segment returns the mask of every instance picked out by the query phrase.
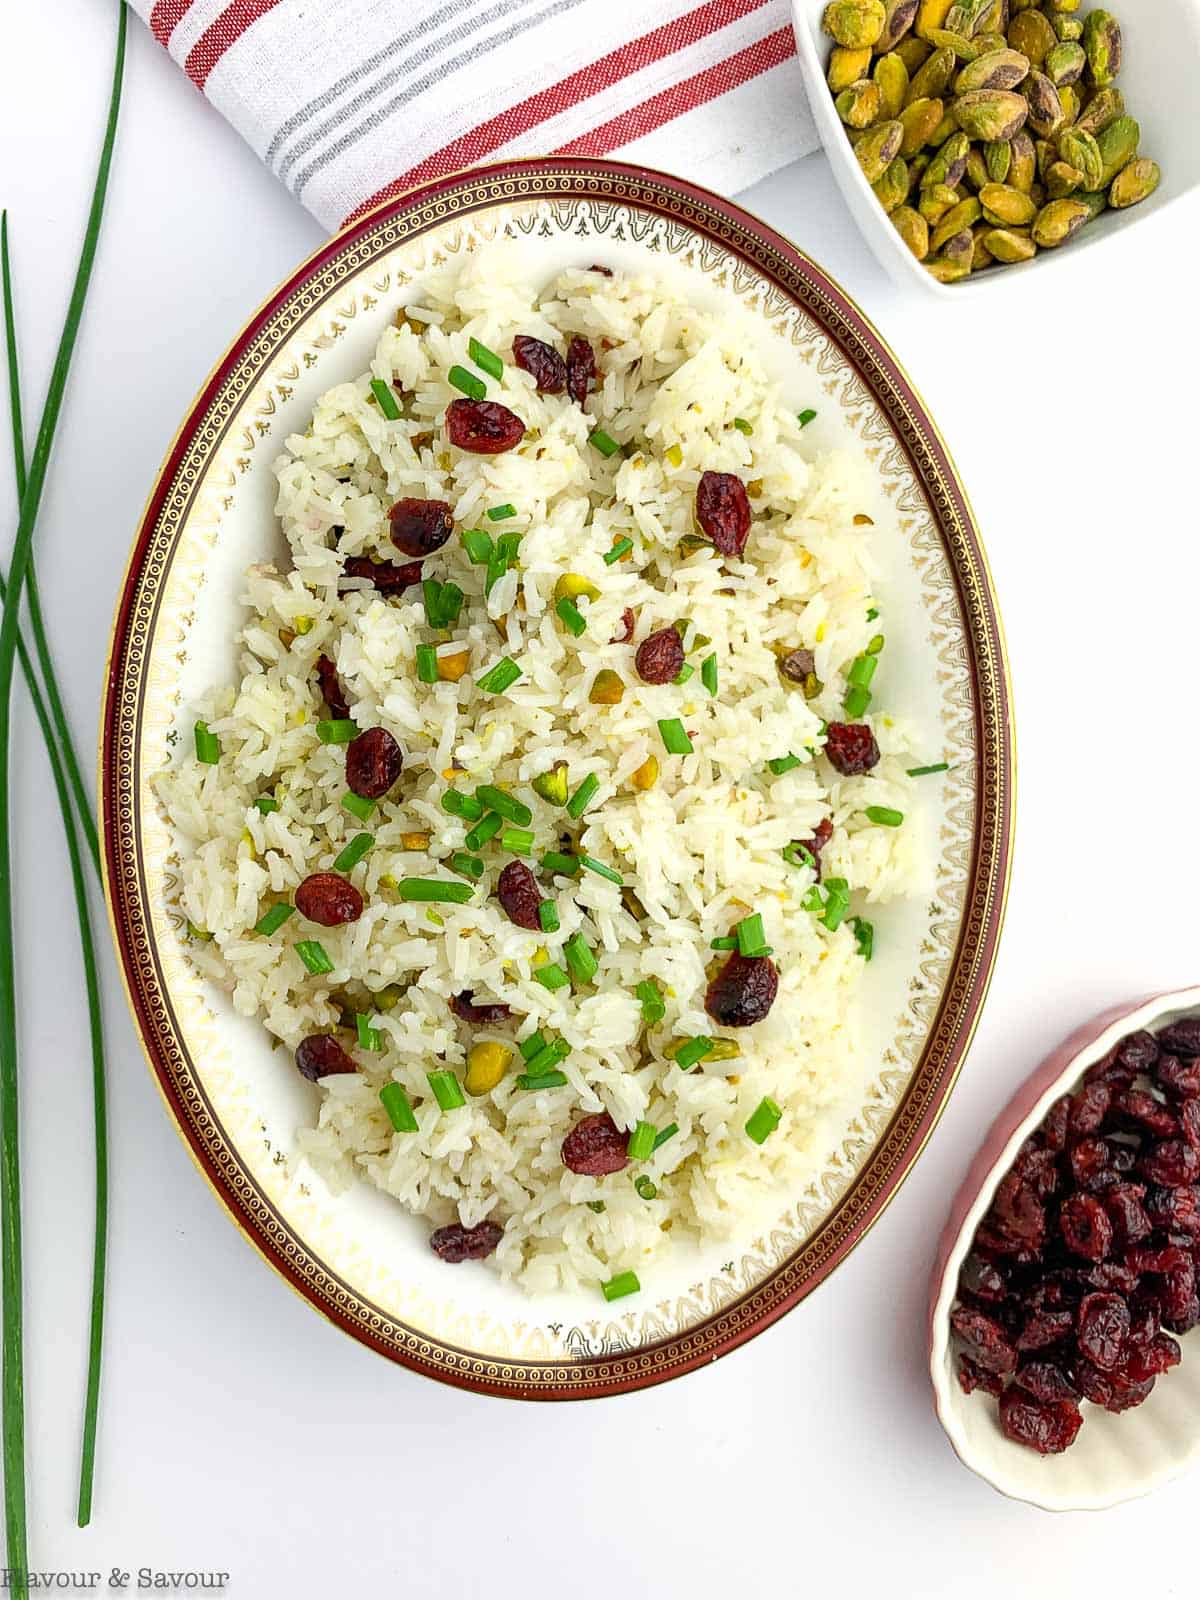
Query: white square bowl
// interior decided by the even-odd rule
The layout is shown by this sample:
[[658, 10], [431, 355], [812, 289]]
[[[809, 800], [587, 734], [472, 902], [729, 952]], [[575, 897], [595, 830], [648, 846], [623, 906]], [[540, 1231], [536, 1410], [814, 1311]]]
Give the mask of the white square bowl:
[[1190, 120], [1200, 83], [1200, 0], [1116, 0], [1111, 8], [1122, 24], [1125, 61], [1118, 81], [1130, 113], [1142, 126], [1141, 153], [1158, 161], [1163, 176], [1159, 189], [1147, 200], [1129, 209], [1105, 212], [1062, 248], [1040, 252], [1030, 263], [989, 270], [948, 285], [939, 283], [911, 254], [880, 205], [862, 171], [838, 115], [824, 74], [833, 41], [820, 28], [827, 0], [792, 0], [797, 48], [812, 113], [837, 182], [861, 230], [881, 264], [897, 282], [918, 287], [937, 296], [953, 297], [988, 291], [1019, 275], [1048, 271], [1075, 260], [1116, 233], [1139, 224], [1190, 191], [1200, 190], [1200, 137]]

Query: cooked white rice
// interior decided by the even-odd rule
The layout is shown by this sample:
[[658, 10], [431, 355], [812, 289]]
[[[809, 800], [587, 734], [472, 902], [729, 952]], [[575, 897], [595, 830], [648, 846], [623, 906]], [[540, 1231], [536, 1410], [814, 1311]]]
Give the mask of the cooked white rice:
[[[831, 932], [801, 903], [815, 879], [781, 852], [831, 818], [823, 874], [848, 879], [856, 912], [919, 887], [912, 828], [871, 825], [865, 806], [914, 810], [900, 723], [869, 716], [884, 758], [869, 776], [841, 778], [819, 753], [822, 719], [841, 719], [847, 669], [871, 638], [873, 555], [858, 461], [841, 451], [819, 457], [737, 330], [698, 310], [657, 277], [568, 270], [538, 293], [506, 251], [494, 248], [427, 279], [380, 341], [370, 372], [330, 390], [278, 462], [278, 506], [293, 565], [249, 572], [237, 683], [195, 708], [221, 742], [219, 765], [184, 756], [160, 782], [160, 795], [186, 844], [181, 893], [197, 963], [292, 1050], [306, 1034], [335, 1029], [344, 1006], [372, 1015], [383, 1049], [370, 1054], [340, 1033], [361, 1071], [323, 1079], [301, 1150], [331, 1186], [364, 1176], [432, 1225], [499, 1220], [505, 1235], [489, 1265], [537, 1292], [644, 1270], [674, 1241], [720, 1237], [814, 1169], [818, 1115], [858, 1077], [853, 1004], [868, 975], [849, 919]], [[549, 937], [513, 926], [490, 891], [508, 855], [488, 844], [485, 877], [469, 905], [403, 903], [393, 887], [404, 876], [443, 877], [469, 826], [441, 809], [447, 783], [509, 787], [534, 808], [535, 862], [571, 822], [527, 787], [557, 762], [567, 763], [571, 791], [591, 772], [601, 787], [576, 830], [580, 849], [618, 869], [646, 912], [632, 915], [616, 885], [595, 875], [540, 880], [557, 901], [562, 929]], [[447, 500], [461, 529], [519, 530], [520, 562], [489, 595], [457, 536], [426, 565], [468, 597], [453, 638], [470, 646], [470, 671], [458, 682], [418, 682], [414, 652], [431, 634], [418, 588], [390, 600], [341, 576], [346, 555], [402, 560], [388, 541], [387, 509], [403, 495]], [[266, 907], [332, 861], [363, 824], [343, 811], [345, 748], [318, 743], [315, 661], [332, 656], [359, 727], [386, 726], [405, 752], [402, 780], [369, 820], [375, 847], [349, 874], [367, 901], [361, 920], [333, 930], [294, 916], [271, 938], [252, 931]], [[751, 909], [761, 912], [782, 981], [769, 1017], [750, 1029], [718, 1029], [703, 1009], [714, 939]], [[438, 1109], [425, 1074], [438, 1066], [463, 1074], [468, 1050], [481, 1036], [513, 1043], [537, 1031], [569, 1042], [566, 1088], [520, 1090], [518, 1054], [499, 1088], [447, 1114]], [[507, 357], [503, 377], [487, 391], [527, 422], [525, 442], [495, 458], [449, 449], [442, 429], [454, 363], [469, 368], [469, 336]], [[604, 1109], [626, 1130], [643, 1120], [680, 1130], [644, 1162], [601, 1180], [572, 1173], [560, 1161], [562, 1138], [582, 1115]], [[756, 518], [744, 560], [682, 549], [702, 471], [731, 471], [751, 483]], [[543, 397], [508, 357], [518, 332], [555, 344], [581, 333], [598, 347], [603, 379], [584, 412], [564, 395]], [[632, 667], [637, 641], [685, 617], [696, 675], [685, 685], [645, 686]], [[550, 993], [532, 973], [579, 929], [600, 960], [593, 984]], [[554, 615], [554, 585], [568, 571], [599, 588], [577, 640]], [[512, 1025], [473, 1032], [448, 1012], [447, 999], [466, 989], [512, 1008]], [[741, 1055], [682, 1072], [663, 1049], [699, 1033], [735, 1040]], [[824, 690], [812, 701], [777, 672], [777, 653], [809, 646]], [[421, 1131], [395, 1134], [378, 1096], [391, 1079], [408, 1091]], [[524, 675], [505, 695], [485, 696], [474, 680], [503, 655], [520, 662]], [[783, 1109], [780, 1127], [760, 1146], [746, 1136], [747, 1119], [767, 1094]], [[634, 989], [652, 978], [667, 1000], [665, 1021], [646, 1031]], [[693, 755], [667, 755], [656, 722], [677, 715], [694, 735]], [[616, 669], [626, 686], [619, 706], [588, 701], [599, 669]], [[371, 393], [371, 377], [404, 391], [403, 421], [387, 421]], [[294, 945], [318, 936], [335, 969], [312, 977]], [[596, 423], [636, 452], [606, 458], [587, 442]], [[702, 689], [698, 663], [711, 652], [719, 662], [719, 695]], [[655, 787], [639, 792], [630, 778], [653, 755], [661, 766]], [[634, 644], [610, 644], [626, 606], [638, 617]], [[621, 535], [634, 541], [633, 557], [607, 566], [601, 557]], [[803, 763], [779, 777], [765, 763], [792, 751]], [[491, 525], [484, 512], [510, 502], [516, 519]], [[252, 801], [271, 791], [280, 807], [264, 816]], [[415, 830], [429, 833], [427, 850], [401, 844]], [[634, 1189], [640, 1175], [658, 1188], [650, 1200]]]

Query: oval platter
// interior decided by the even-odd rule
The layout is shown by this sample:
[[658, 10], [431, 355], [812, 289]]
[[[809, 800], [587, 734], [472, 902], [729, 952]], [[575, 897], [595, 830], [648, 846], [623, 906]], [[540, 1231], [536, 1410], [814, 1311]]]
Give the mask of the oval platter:
[[[769, 1326], [827, 1277], [879, 1216], [923, 1149], [964, 1059], [994, 964], [1010, 865], [1014, 794], [1010, 695], [999, 616], [978, 532], [943, 440], [897, 361], [857, 307], [808, 257], [739, 207], [675, 178], [600, 160], [513, 161], [440, 180], [380, 207], [329, 241], [253, 316], [201, 390], [166, 458], [137, 535], [115, 618], [102, 730], [101, 775], [107, 885], [113, 930], [131, 1006], [154, 1076], [187, 1147], [237, 1226], [287, 1282], [335, 1324], [378, 1352], [432, 1377], [492, 1394], [531, 1399], [595, 1398], [663, 1381], [713, 1361]], [[882, 910], [861, 1014], [862, 1075], [825, 1114], [812, 1178], [719, 1246], [677, 1250], [638, 1298], [608, 1307], [593, 1290], [532, 1299], [485, 1270], [448, 1270], [428, 1252], [423, 1225], [364, 1182], [333, 1195], [299, 1156], [296, 1131], [312, 1119], [316, 1090], [280, 1065], [266, 1034], [190, 963], [178, 895], [179, 849], [150, 785], [190, 730], [195, 696], [233, 671], [245, 568], [284, 551], [275, 517], [272, 465], [287, 435], [303, 429], [320, 393], [364, 370], [380, 333], [428, 268], [495, 239], [511, 239], [540, 283], [568, 265], [606, 264], [681, 275], [698, 303], [738, 317], [790, 404], [817, 409], [813, 449], [852, 448], [867, 462], [882, 565], [876, 590], [887, 620], [889, 704], [901, 706], [952, 771], [921, 788], [929, 869], [926, 895]]]

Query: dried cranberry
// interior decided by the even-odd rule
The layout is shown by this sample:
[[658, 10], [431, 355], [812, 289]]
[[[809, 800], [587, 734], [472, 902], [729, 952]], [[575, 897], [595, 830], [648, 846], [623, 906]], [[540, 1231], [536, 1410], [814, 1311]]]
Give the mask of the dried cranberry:
[[1077, 1333], [1079, 1351], [1102, 1371], [1110, 1372], [1121, 1366], [1125, 1355], [1131, 1320], [1128, 1305], [1119, 1295], [1106, 1293], [1096, 1293], [1085, 1296], [1080, 1306]]
[[1157, 1306], [1151, 1301], [1140, 1296], [1131, 1302], [1131, 1322], [1129, 1338], [1129, 1346], [1131, 1350], [1145, 1348], [1153, 1342], [1160, 1332], [1160, 1320]]
[[1116, 1243], [1122, 1248], [1142, 1241], [1152, 1230], [1152, 1223], [1142, 1203], [1146, 1191], [1142, 1185], [1118, 1183], [1104, 1193], [1102, 1203], [1113, 1224]]
[[1125, 1264], [1131, 1271], [1140, 1274], [1166, 1274], [1182, 1269], [1190, 1259], [1186, 1252], [1177, 1246], [1169, 1245], [1164, 1247], [1135, 1248], [1126, 1253]]
[[862, 774], [872, 769], [880, 760], [880, 753], [871, 729], [866, 724], [846, 724], [833, 722], [828, 725], [825, 753], [830, 762], [839, 773], [849, 776]]
[[382, 797], [396, 782], [401, 772], [403, 757], [399, 746], [393, 736], [383, 727], [374, 727], [364, 731], [348, 744], [346, 754], [346, 776], [349, 787], [358, 796], [374, 800]]
[[1185, 1332], [1195, 1325], [1196, 1285], [1196, 1270], [1192, 1259], [1189, 1255], [1178, 1268], [1165, 1272], [1158, 1298], [1163, 1324], [1173, 1331]]
[[1007, 1437], [1044, 1455], [1063, 1453], [1073, 1443], [1082, 1425], [1082, 1416], [1076, 1404], [1069, 1400], [1050, 1402], [1036, 1401], [1014, 1386], [1006, 1391], [999, 1403], [1001, 1429]]
[[1131, 1351], [1124, 1367], [1125, 1376], [1135, 1383], [1142, 1383], [1163, 1374], [1178, 1364], [1181, 1359], [1181, 1349], [1177, 1341], [1166, 1334], [1159, 1333], [1147, 1344]]
[[1111, 1169], [1112, 1152], [1106, 1140], [1098, 1137], [1088, 1137], [1080, 1140], [1072, 1146], [1068, 1158], [1071, 1174], [1076, 1184], [1084, 1189], [1092, 1187], [1100, 1175]]
[[1046, 1348], [1066, 1338], [1073, 1331], [1074, 1317], [1070, 1311], [1037, 1310], [1027, 1319], [1016, 1339], [1016, 1350], [1024, 1353]]
[[356, 1064], [332, 1034], [313, 1034], [302, 1039], [295, 1052], [295, 1063], [301, 1075], [310, 1081], [315, 1082], [327, 1076], [357, 1072]]
[[512, 342], [513, 357], [515, 365], [533, 376], [537, 392], [544, 394], [559, 394], [565, 389], [567, 378], [566, 364], [559, 352], [546, 342], [531, 336], [517, 335]]
[[1055, 1153], [1041, 1145], [1036, 1136], [1026, 1141], [1018, 1154], [1013, 1168], [1042, 1200], [1055, 1193], [1059, 1186], [1059, 1171]]
[[1113, 1260], [1109, 1260], [1096, 1264], [1081, 1276], [1093, 1288], [1106, 1292], [1115, 1292], [1120, 1295], [1128, 1297], [1134, 1293], [1138, 1287], [1139, 1275], [1123, 1263]]
[[352, 883], [335, 872], [319, 872], [308, 876], [298, 887], [295, 894], [295, 905], [304, 917], [325, 927], [333, 927], [355, 921], [362, 915], [364, 904], [362, 896]]
[[1081, 1358], [1073, 1364], [1072, 1375], [1075, 1386], [1084, 1399], [1107, 1408], [1113, 1397], [1113, 1388], [1110, 1375], [1103, 1373], [1089, 1361]]
[[1062, 1400], [1077, 1401], [1078, 1393], [1061, 1369], [1049, 1362], [1030, 1362], [1023, 1365], [1016, 1374], [1016, 1383], [1035, 1399], [1045, 1402], [1054, 1402]]
[[1041, 1131], [1046, 1147], [1052, 1151], [1059, 1152], [1065, 1148], [1070, 1118], [1071, 1105], [1069, 1097], [1063, 1097], [1053, 1105], [1047, 1115]]
[[1042, 1244], [1045, 1234], [1045, 1212], [1035, 1193], [1016, 1172], [1009, 1172], [1000, 1183], [993, 1203], [991, 1220], [1006, 1234], [1031, 1249], [1037, 1249]]
[[343, 570], [346, 577], [369, 580], [380, 594], [388, 595], [398, 593], [422, 581], [422, 569], [419, 562], [397, 565], [391, 563], [377, 562], [365, 557], [351, 557], [345, 561]]
[[444, 546], [452, 535], [453, 521], [451, 507], [444, 501], [416, 498], [402, 498], [391, 507], [389, 513], [391, 540], [403, 554], [416, 558], [424, 558]]
[[1200, 1152], [1181, 1139], [1168, 1139], [1143, 1152], [1138, 1163], [1138, 1171], [1151, 1182], [1170, 1187], [1178, 1187], [1193, 1183], [1200, 1174]]
[[613, 278], [613, 270], [603, 265], [593, 263], [587, 270], [601, 275], [607, 278]]
[[1119, 1414], [1139, 1406], [1148, 1399], [1156, 1381], [1153, 1377], [1142, 1381], [1136, 1381], [1122, 1373], [1108, 1374], [1108, 1397], [1100, 1402], [1110, 1413]]
[[959, 1360], [958, 1380], [963, 1392], [969, 1395], [980, 1388], [997, 1399], [1004, 1391], [1004, 1381], [999, 1375], [987, 1372], [965, 1355], [960, 1355]]
[[495, 455], [513, 449], [524, 437], [525, 425], [510, 409], [496, 402], [461, 399], [451, 402], [446, 411], [446, 428], [448, 440], [453, 446], [477, 454]]
[[1070, 1128], [1071, 1134], [1081, 1136], [1094, 1133], [1102, 1127], [1109, 1108], [1112, 1092], [1108, 1084], [1100, 1083], [1090, 1083], [1085, 1085], [1072, 1097]]
[[1101, 1261], [1111, 1251], [1113, 1236], [1112, 1225], [1100, 1202], [1092, 1195], [1077, 1193], [1066, 1198], [1060, 1212], [1060, 1230], [1067, 1247], [1076, 1254], [1090, 1260]]
[[569, 341], [566, 362], [566, 383], [570, 398], [582, 407], [596, 378], [597, 372], [595, 355], [589, 341], [577, 335]]
[[452, 997], [449, 1002], [449, 1009], [463, 1021], [475, 1026], [495, 1026], [507, 1020], [511, 1016], [510, 1007], [506, 1004], [494, 1001], [478, 1003], [473, 1000], [473, 991], [467, 990]]
[[497, 883], [497, 895], [504, 911], [513, 923], [523, 928], [536, 930], [540, 927], [539, 912], [542, 897], [536, 879], [528, 866], [520, 861], [512, 861], [506, 865], [500, 874]]
[[1157, 1038], [1158, 1046], [1177, 1055], [1192, 1057], [1200, 1055], [1200, 1016], [1180, 1018], [1161, 1030]]
[[631, 608], [625, 607], [622, 613], [620, 627], [609, 643], [620, 644], [631, 642], [636, 624], [635, 614]]
[[1154, 1070], [1154, 1079], [1167, 1094], [1179, 1098], [1200, 1096], [1200, 1059], [1181, 1059], [1173, 1055], [1163, 1054], [1159, 1059]]
[[1174, 1114], [1163, 1102], [1143, 1090], [1131, 1088], [1122, 1092], [1114, 1102], [1114, 1109], [1124, 1122], [1134, 1124], [1147, 1130], [1158, 1138], [1170, 1138], [1178, 1132], [1178, 1124]]
[[1189, 1145], [1195, 1149], [1200, 1149], [1200, 1097], [1185, 1099], [1180, 1105], [1180, 1130]]
[[1004, 1300], [1009, 1283], [1006, 1274], [997, 1266], [976, 1253], [971, 1253], [964, 1261], [959, 1280], [961, 1292], [971, 1294], [982, 1300]]
[[444, 1261], [455, 1264], [468, 1260], [482, 1260], [494, 1252], [503, 1236], [503, 1228], [495, 1222], [484, 1221], [469, 1229], [456, 1223], [435, 1230], [430, 1237], [430, 1248]]
[[750, 1026], [762, 1020], [769, 1013], [778, 993], [778, 973], [771, 959], [765, 956], [746, 957], [735, 951], [707, 987], [705, 1009], [712, 1018], [723, 1026], [734, 1027]]
[[332, 717], [336, 719], [349, 719], [350, 709], [337, 675], [335, 664], [329, 657], [322, 655], [317, 659], [316, 670], [321, 694]]
[[1164, 1230], [1192, 1235], [1200, 1235], [1200, 1193], [1194, 1185], [1175, 1188], [1153, 1186], [1146, 1192], [1145, 1207], [1147, 1217], [1153, 1226]]
[[993, 1318], [965, 1306], [958, 1306], [952, 1311], [950, 1320], [952, 1328], [965, 1345], [972, 1360], [987, 1371], [1007, 1375], [1015, 1371], [1017, 1364], [1017, 1353], [1001, 1325]]
[[669, 626], [652, 634], [639, 645], [635, 655], [635, 665], [640, 677], [646, 682], [652, 684], [665, 684], [677, 677], [684, 664], [685, 654], [680, 634], [674, 626]]
[[822, 852], [831, 839], [833, 831], [833, 825], [830, 818], [823, 818], [817, 825], [812, 836], [803, 842], [803, 846], [812, 856], [817, 879], [821, 879], [821, 864]]
[[751, 527], [751, 510], [745, 484], [734, 474], [705, 471], [700, 478], [695, 499], [695, 517], [704, 534], [723, 555], [740, 557], [743, 553]]
[[782, 676], [793, 682], [803, 683], [807, 677], [815, 671], [815, 658], [811, 649], [799, 648], [790, 652], [779, 660], [778, 667]]
[[561, 1146], [561, 1157], [564, 1165], [573, 1172], [591, 1176], [605, 1176], [622, 1170], [628, 1163], [628, 1135], [619, 1130], [608, 1112], [585, 1116], [568, 1133]]

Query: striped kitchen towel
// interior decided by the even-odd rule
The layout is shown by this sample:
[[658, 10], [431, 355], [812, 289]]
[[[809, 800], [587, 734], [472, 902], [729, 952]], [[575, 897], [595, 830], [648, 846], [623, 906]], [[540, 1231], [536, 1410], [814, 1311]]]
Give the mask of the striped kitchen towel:
[[312, 213], [331, 229], [425, 180], [496, 158], [548, 154], [597, 156], [613, 152], [628, 161], [664, 169], [731, 193], [818, 146], [795, 57], [788, 0], [453, 0], [132, 0], [159, 40], [189, 77]]

